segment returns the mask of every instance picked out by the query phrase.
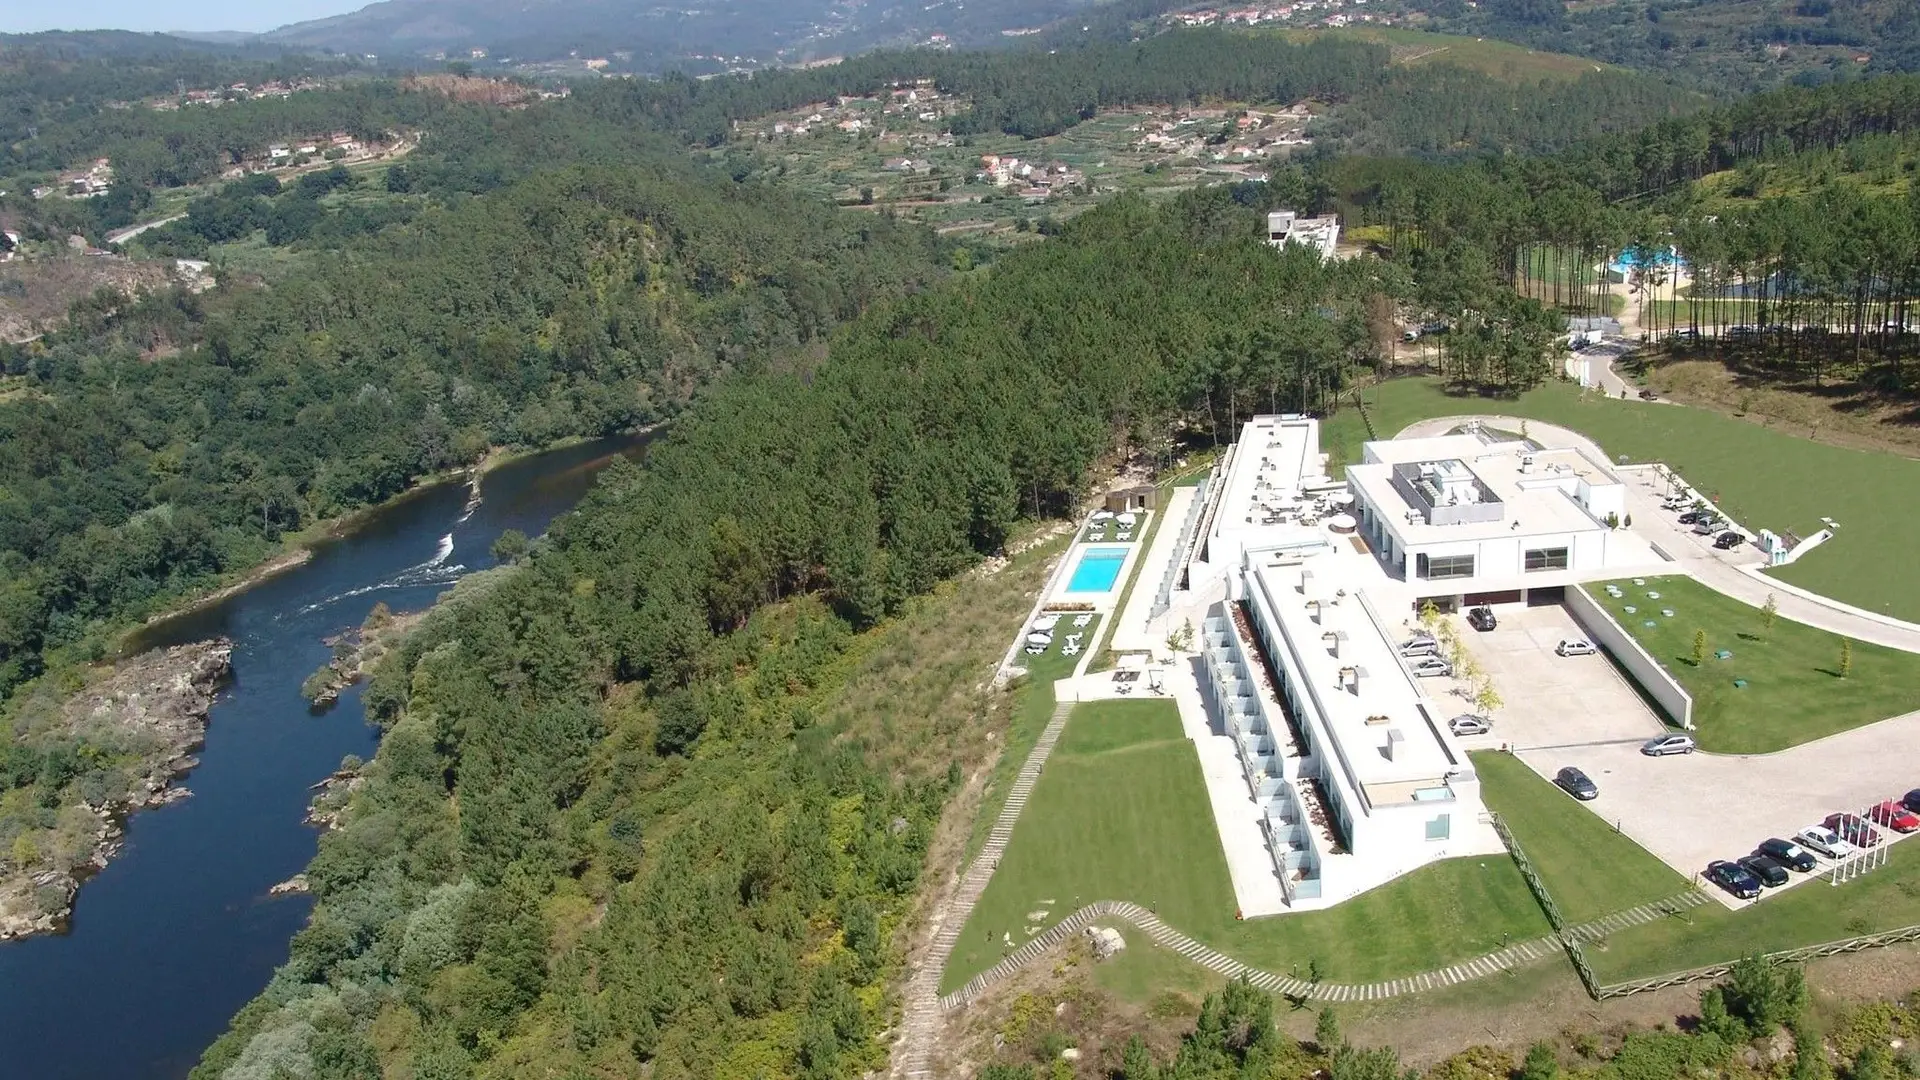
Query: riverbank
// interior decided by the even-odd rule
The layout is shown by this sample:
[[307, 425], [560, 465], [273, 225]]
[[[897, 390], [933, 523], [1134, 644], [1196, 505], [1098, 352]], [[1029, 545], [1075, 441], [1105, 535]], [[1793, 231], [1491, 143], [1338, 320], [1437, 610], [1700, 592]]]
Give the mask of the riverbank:
[[60, 703], [28, 702], [21, 718], [35, 730], [32, 746], [79, 745], [81, 802], [54, 810], [51, 826], [16, 833], [6, 853], [6, 873], [0, 876], [0, 941], [63, 929], [82, 880], [105, 867], [118, 850], [128, 813], [177, 801], [190, 793], [173, 783], [198, 764], [192, 753], [203, 746], [209, 708], [231, 670], [232, 642], [221, 638], [146, 653], [118, 663], [110, 674]]
[[[468, 485], [470, 502], [479, 499], [481, 482], [489, 473], [515, 462], [595, 441], [593, 436], [569, 436], [540, 447], [491, 447], [476, 463], [423, 476], [388, 499], [311, 523], [306, 528], [282, 536], [278, 552], [256, 565], [113, 634], [115, 655], [125, 655], [129, 639], [141, 630], [211, 607], [311, 561], [315, 546], [337, 540], [351, 533], [373, 515], [442, 485], [458, 482]], [[661, 429], [665, 421], [633, 428], [621, 435], [641, 439]]]
[[302, 694], [316, 710], [328, 708], [336, 702], [341, 691], [368, 676], [380, 659], [401, 642], [433, 608], [399, 615], [392, 613], [384, 603], [377, 602], [361, 626], [331, 636], [324, 641], [334, 652], [333, 658], [307, 678], [300, 689]]

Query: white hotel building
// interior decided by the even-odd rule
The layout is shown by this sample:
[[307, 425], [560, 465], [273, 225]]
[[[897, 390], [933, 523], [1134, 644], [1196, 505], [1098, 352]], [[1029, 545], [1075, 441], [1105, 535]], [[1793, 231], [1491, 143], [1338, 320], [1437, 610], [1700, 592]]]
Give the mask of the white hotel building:
[[1367, 444], [1364, 464], [1349, 467], [1345, 483], [1327, 477], [1314, 418], [1265, 415], [1250, 421], [1213, 478], [1185, 566], [1187, 605], [1212, 597], [1200, 635], [1208, 725], [1233, 741], [1277, 890], [1236, 889], [1246, 917], [1329, 906], [1439, 859], [1503, 851], [1487, 820], [1476, 773], [1446, 724], [1466, 704], [1435, 699], [1452, 680], [1415, 678], [1396, 647], [1421, 604], [1557, 602], [1570, 581], [1602, 576], [1623, 560], [1643, 565], [1651, 556], [1645, 544], [1606, 523], [1624, 504], [1619, 482], [1604, 466], [1567, 451], [1544, 451], [1478, 434]]

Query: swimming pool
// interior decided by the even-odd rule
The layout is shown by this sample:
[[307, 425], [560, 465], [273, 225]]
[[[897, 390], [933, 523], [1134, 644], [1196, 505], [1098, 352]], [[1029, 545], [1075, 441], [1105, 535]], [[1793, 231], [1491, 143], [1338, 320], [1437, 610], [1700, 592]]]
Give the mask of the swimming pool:
[[1636, 247], [1622, 250], [1609, 267], [1612, 272], [1624, 276], [1636, 269], [1651, 267], [1685, 269], [1685, 261], [1680, 258], [1675, 248], [1653, 249]]
[[1067, 593], [1095, 593], [1112, 591], [1130, 549], [1122, 547], [1092, 547], [1085, 550], [1075, 568], [1066, 588]]

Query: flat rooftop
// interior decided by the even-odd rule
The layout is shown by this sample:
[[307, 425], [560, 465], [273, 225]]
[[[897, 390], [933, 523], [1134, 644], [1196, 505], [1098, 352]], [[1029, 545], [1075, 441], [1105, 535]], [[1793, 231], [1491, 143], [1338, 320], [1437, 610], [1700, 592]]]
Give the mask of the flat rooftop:
[[1322, 722], [1318, 725], [1335, 744], [1335, 752], [1352, 785], [1364, 791], [1368, 803], [1376, 807], [1451, 796], [1447, 790], [1417, 796], [1445, 787], [1446, 776], [1469, 768], [1425, 702], [1425, 695], [1399, 663], [1396, 644], [1368, 610], [1361, 592], [1342, 585], [1337, 568], [1322, 581], [1315, 564], [1335, 564], [1337, 559], [1308, 558], [1292, 565], [1255, 567], [1251, 583], [1276, 617]]
[[[1348, 467], [1348, 481], [1371, 503], [1392, 520], [1392, 528], [1410, 545], [1489, 539], [1518, 532], [1529, 535], [1605, 530], [1605, 524], [1593, 518], [1565, 488], [1580, 480], [1594, 486], [1618, 485], [1615, 474], [1573, 449], [1534, 450], [1517, 443], [1487, 445], [1474, 436], [1449, 436], [1433, 439], [1367, 443], [1369, 464]], [[1446, 468], [1448, 462], [1459, 462], [1501, 505], [1501, 515], [1493, 520], [1429, 525], [1424, 507], [1410, 502], [1391, 480], [1395, 467], [1428, 462]]]

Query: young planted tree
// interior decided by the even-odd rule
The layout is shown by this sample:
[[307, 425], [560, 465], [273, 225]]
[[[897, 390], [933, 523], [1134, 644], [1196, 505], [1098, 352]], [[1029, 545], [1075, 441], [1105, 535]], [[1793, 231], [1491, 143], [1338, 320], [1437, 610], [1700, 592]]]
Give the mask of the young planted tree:
[[1841, 646], [1838, 669], [1839, 677], [1844, 678], [1849, 677], [1853, 661], [1851, 639], [1843, 637], [1841, 641]]
[[1503, 700], [1489, 677], [1482, 677], [1476, 687], [1472, 700], [1475, 707], [1480, 712], [1489, 714], [1503, 706]]
[[1694, 666], [1699, 667], [1703, 664], [1707, 654], [1708, 641], [1705, 629], [1696, 629], [1692, 640], [1691, 661]]
[[1342, 1043], [1339, 1023], [1334, 1009], [1330, 1006], [1324, 1006], [1316, 1018], [1314, 1041], [1322, 1053], [1330, 1053]]
[[1778, 612], [1777, 600], [1774, 594], [1768, 593], [1764, 603], [1761, 608], [1761, 615], [1763, 632], [1770, 633], [1774, 626]]

